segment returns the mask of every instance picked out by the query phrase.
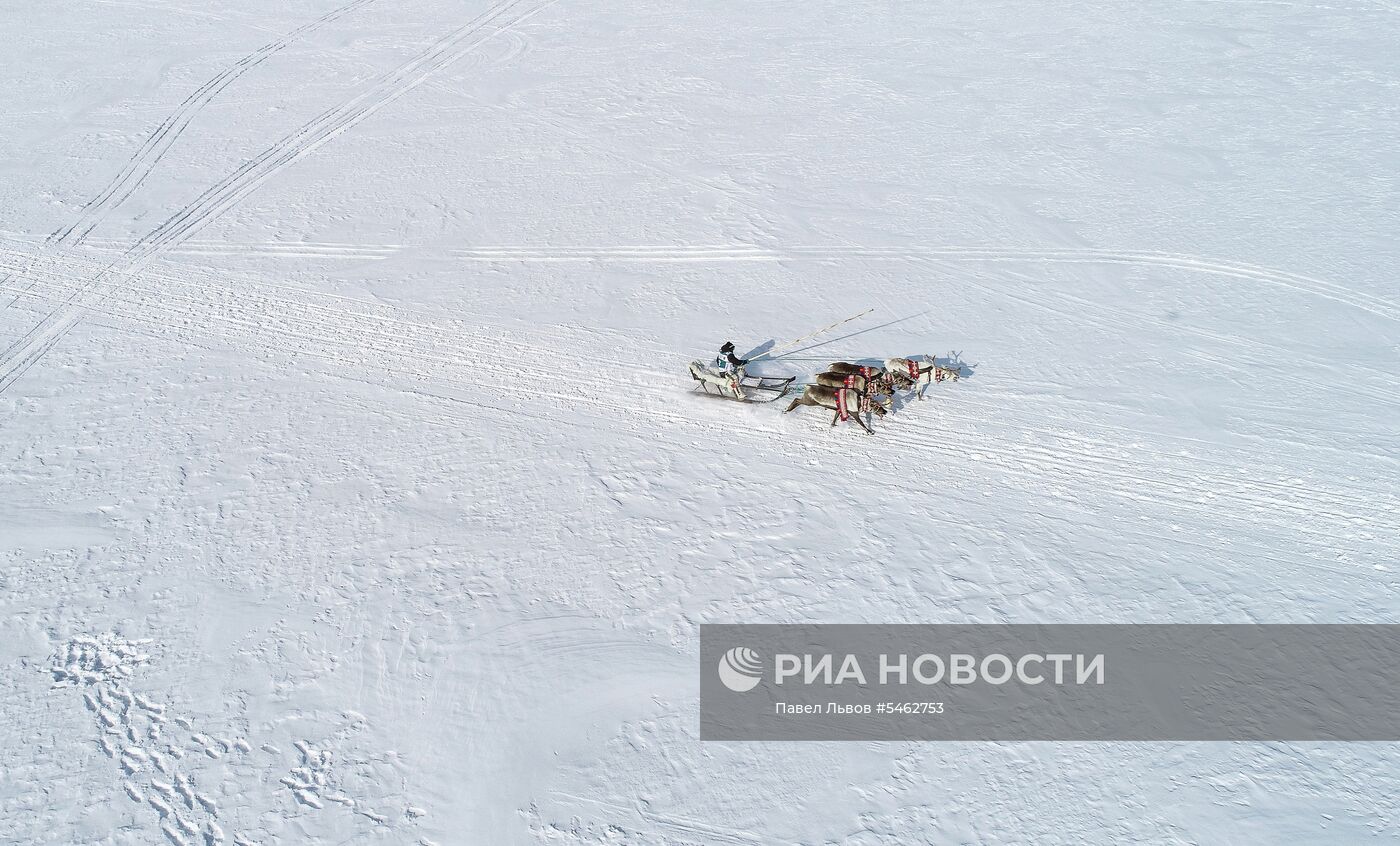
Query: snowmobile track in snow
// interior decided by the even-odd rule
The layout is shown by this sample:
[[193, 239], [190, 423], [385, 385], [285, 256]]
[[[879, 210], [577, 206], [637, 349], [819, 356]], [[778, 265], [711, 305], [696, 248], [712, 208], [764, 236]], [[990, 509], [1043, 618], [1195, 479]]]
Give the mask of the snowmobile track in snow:
[[185, 239], [249, 194], [270, 177], [309, 154], [449, 66], [501, 32], [515, 26], [553, 4], [555, 0], [529, 4], [522, 0], [504, 0], [442, 37], [397, 68], [381, 76], [374, 85], [344, 103], [327, 110], [248, 161], [124, 251], [119, 259], [75, 290], [0, 356], [0, 394], [37, 362], [76, 324], [84, 311], [110, 293], [114, 283], [103, 284], [115, 271], [128, 272], [137, 269], [164, 248]]
[[216, 97], [246, 73], [262, 64], [302, 37], [377, 0], [352, 0], [264, 45], [223, 70], [191, 93], [152, 133], [125, 166], [98, 195], [87, 202], [75, 222], [51, 235], [46, 243], [81, 245], [109, 211], [119, 206], [137, 190], [201, 110]]
[[[1326, 298], [1400, 323], [1400, 303], [1355, 290], [1318, 278], [1245, 262], [1173, 252], [1076, 248], [1037, 250], [1002, 250], [972, 247], [887, 248], [822, 246], [766, 247], [734, 243], [730, 245], [563, 247], [480, 246], [448, 250], [446, 255], [460, 260], [490, 263], [548, 263], [629, 262], [638, 263], [847, 261], [851, 260], [901, 262], [936, 260], [972, 263], [1118, 264], [1132, 266], [1157, 266], [1250, 280]], [[184, 255], [258, 255], [274, 257], [362, 260], [382, 259], [401, 253], [407, 247], [397, 244], [346, 244], [326, 242], [274, 242], [243, 244], [207, 241], [186, 241], [168, 252]], [[122, 248], [113, 242], [91, 242], [93, 248], [112, 250]]]
[[[204, 83], [187, 97], [156, 128], [121, 170], [97, 195], [86, 202], [73, 223], [50, 234], [44, 243], [46, 247], [81, 245], [92, 231], [110, 212], [128, 199], [145, 181], [166, 153], [204, 107], [247, 72], [258, 66], [302, 37], [376, 0], [354, 0], [296, 28], [243, 57]], [[9, 282], [8, 277], [0, 278], [0, 285]], [[13, 305], [13, 300], [4, 307]]]

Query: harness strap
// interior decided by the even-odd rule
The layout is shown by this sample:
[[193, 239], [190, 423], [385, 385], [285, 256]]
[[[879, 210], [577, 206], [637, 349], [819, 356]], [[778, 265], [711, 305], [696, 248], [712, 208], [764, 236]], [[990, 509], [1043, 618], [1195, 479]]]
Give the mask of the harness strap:
[[[848, 407], [849, 396], [855, 389], [849, 386], [849, 382], [852, 377], [848, 377], [848, 386], [836, 389], [836, 401], [839, 420], [843, 422], [848, 421], [851, 413]], [[872, 410], [872, 401], [868, 392], [858, 392], [857, 409], [856, 414], [869, 414]]]
[[916, 381], [920, 378], [920, 371], [917, 362], [911, 359], [906, 359], [906, 365], [909, 377]]

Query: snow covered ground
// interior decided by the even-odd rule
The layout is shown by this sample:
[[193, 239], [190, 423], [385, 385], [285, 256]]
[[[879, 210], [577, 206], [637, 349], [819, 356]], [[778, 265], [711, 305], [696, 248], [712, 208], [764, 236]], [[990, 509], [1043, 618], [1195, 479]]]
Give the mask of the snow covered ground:
[[[62, 5], [0, 2], [0, 839], [19, 844], [463, 844], [1366, 843], [1400, 840], [1400, 769], [1390, 744], [702, 744], [697, 740], [697, 625], [710, 622], [1400, 622], [1400, 239], [1400, 5], [1384, 0], [975, 3], [591, 0], [248, 0], [227, 4], [100, 0]], [[744, 349], [787, 339], [871, 306], [877, 313], [807, 356], [961, 355], [973, 373], [878, 422], [875, 438], [819, 414], [695, 399], [683, 366], [730, 338]]]

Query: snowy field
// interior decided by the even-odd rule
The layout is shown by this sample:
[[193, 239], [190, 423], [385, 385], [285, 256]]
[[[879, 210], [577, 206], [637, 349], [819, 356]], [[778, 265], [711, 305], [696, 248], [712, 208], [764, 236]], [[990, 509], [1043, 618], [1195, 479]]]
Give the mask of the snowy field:
[[[0, 6], [0, 837], [0, 844], [686, 844], [1379, 843], [1400, 840], [1400, 765], [1391, 744], [700, 744], [698, 734], [697, 625], [708, 622], [1400, 622], [1400, 4], [1388, 0], [981, 3], [590, 0], [247, 0], [220, 4], [101, 0], [56, 5], [5, 0]], [[732, 338], [743, 352], [870, 308], [877, 311], [804, 356], [846, 358], [960, 352], [972, 375], [878, 420], [873, 438], [818, 411], [694, 398], [684, 365]], [[812, 373], [821, 361], [772, 362], [771, 372]]]

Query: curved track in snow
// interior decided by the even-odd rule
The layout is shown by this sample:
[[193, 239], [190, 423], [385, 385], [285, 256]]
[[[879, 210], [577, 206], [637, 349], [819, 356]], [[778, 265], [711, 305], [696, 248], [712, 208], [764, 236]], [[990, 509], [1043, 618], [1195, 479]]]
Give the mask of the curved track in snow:
[[[633, 245], [566, 247], [484, 246], [448, 250], [448, 255], [457, 260], [492, 263], [578, 263], [595, 262], [680, 263], [835, 261], [853, 260], [895, 262], [935, 260], [972, 263], [1110, 264], [1163, 267], [1250, 280], [1329, 299], [1400, 323], [1400, 303], [1355, 290], [1327, 280], [1257, 264], [1200, 255], [1160, 251], [1075, 248], [1035, 250], [962, 247], [881, 248], [853, 246], [771, 247], [743, 244], [722, 245], [664, 246]], [[346, 244], [330, 242], [272, 242], [245, 244], [190, 240], [170, 249], [173, 254], [218, 256], [243, 255], [300, 258], [371, 260], [390, 257], [407, 249], [401, 244]], [[108, 250], [119, 248], [112, 242], [93, 242], [92, 247]]]
[[83, 311], [100, 301], [109, 291], [114, 281], [145, 263], [158, 252], [190, 236], [278, 173], [461, 59], [489, 39], [536, 14], [555, 1], [503, 0], [440, 38], [356, 96], [324, 112], [263, 150], [130, 246], [115, 261], [69, 293], [35, 325], [0, 354], [0, 393], [6, 390], [56, 344], [80, 318]]
[[[154, 130], [121, 169], [98, 194], [87, 201], [73, 222], [51, 233], [44, 242], [46, 247], [81, 245], [106, 216], [137, 191], [190, 124], [209, 103], [246, 73], [262, 64], [293, 43], [332, 22], [377, 0], [352, 0], [264, 45], [239, 59], [190, 93]], [[6, 308], [15, 303], [12, 298]]]

